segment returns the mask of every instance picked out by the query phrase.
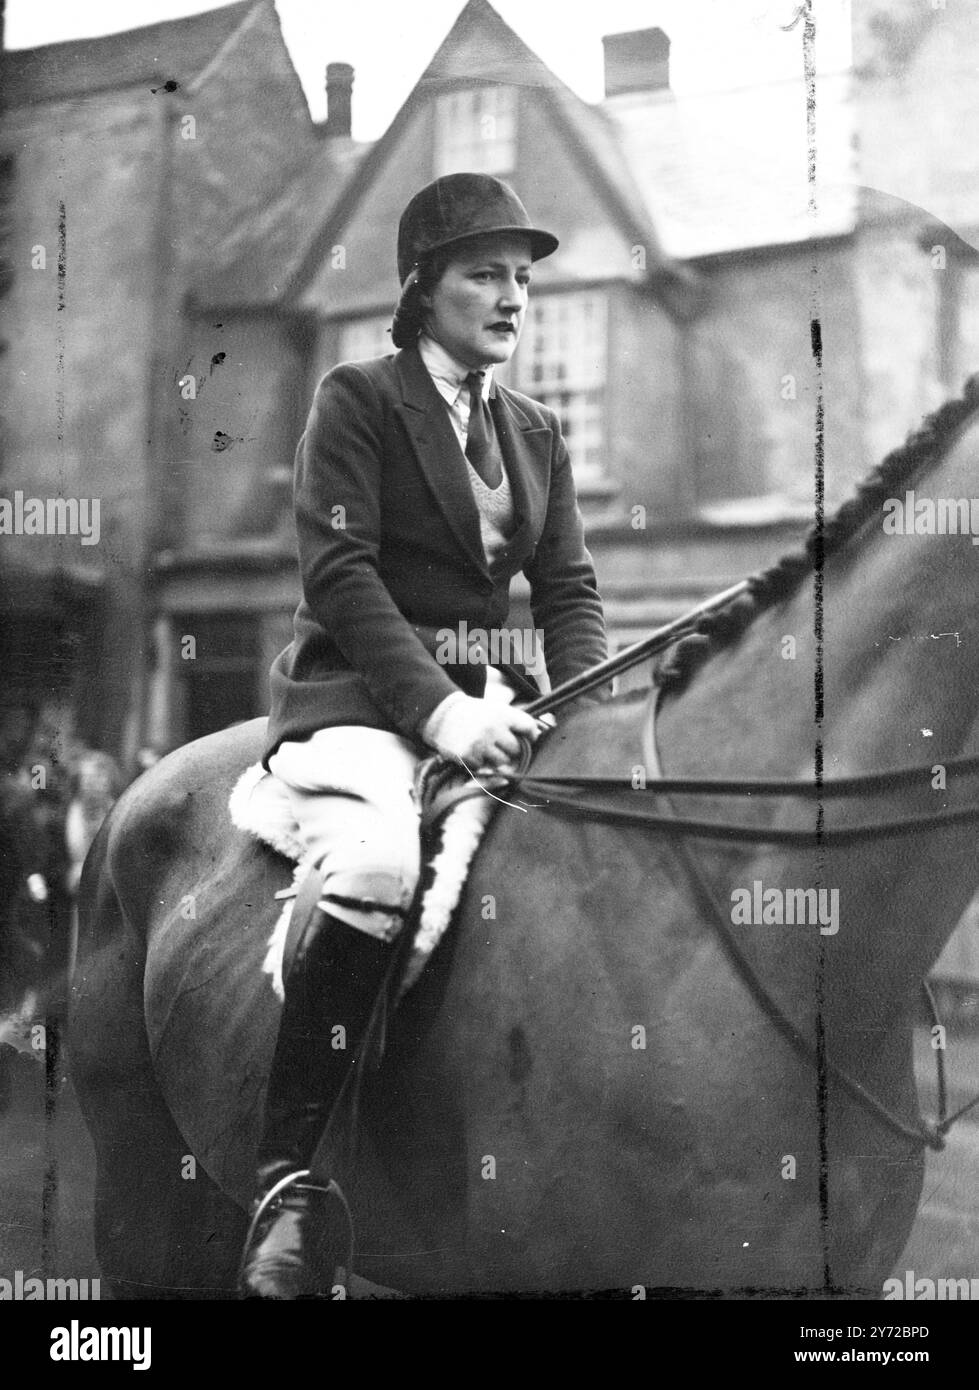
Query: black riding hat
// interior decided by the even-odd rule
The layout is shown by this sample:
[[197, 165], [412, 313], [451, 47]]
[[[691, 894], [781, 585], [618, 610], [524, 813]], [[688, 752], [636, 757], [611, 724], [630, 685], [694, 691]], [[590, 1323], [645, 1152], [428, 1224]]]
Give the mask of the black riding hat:
[[507, 184], [492, 176], [473, 173], [458, 173], [441, 177], [425, 187], [411, 199], [400, 219], [397, 256], [399, 281], [402, 287], [421, 259], [431, 252], [475, 236], [507, 232], [525, 234], [530, 239], [532, 260], [536, 260], [551, 254], [559, 244], [555, 235], [532, 226], [527, 212], [518, 196]]

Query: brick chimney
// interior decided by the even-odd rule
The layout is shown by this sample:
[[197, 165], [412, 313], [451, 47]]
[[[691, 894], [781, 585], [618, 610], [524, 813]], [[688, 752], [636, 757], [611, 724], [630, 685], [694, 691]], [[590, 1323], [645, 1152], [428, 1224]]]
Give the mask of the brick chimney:
[[670, 39], [660, 27], [607, 35], [602, 39], [605, 63], [605, 96], [610, 97], [628, 93], [669, 90], [669, 63]]
[[354, 68], [349, 64], [341, 62], [331, 62], [326, 67], [327, 117], [323, 133], [328, 137], [347, 137], [351, 135], [352, 90], [354, 79]]

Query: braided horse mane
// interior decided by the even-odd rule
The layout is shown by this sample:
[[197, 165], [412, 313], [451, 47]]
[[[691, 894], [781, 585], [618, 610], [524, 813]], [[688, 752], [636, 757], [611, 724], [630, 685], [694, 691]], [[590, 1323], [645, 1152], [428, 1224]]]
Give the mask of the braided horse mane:
[[920, 467], [938, 458], [951, 436], [979, 406], [979, 372], [968, 379], [961, 398], [948, 401], [928, 417], [859, 484], [856, 491], [830, 519], [812, 526], [801, 549], [786, 555], [747, 581], [750, 590], [727, 608], [701, 619], [693, 633], [677, 643], [656, 670], [654, 682], [663, 692], [679, 693], [715, 650], [735, 642], [759, 613], [788, 597], [823, 560], [841, 549], [894, 492], [907, 485]]

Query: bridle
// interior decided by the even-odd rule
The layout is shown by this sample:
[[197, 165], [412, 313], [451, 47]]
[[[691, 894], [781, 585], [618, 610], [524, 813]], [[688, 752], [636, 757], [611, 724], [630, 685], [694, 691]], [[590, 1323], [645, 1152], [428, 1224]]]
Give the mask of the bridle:
[[[570, 819], [583, 819], [665, 833], [669, 839], [702, 912], [712, 924], [734, 968], [764, 1014], [790, 1046], [821, 1075], [831, 1076], [850, 1097], [893, 1133], [919, 1147], [942, 1151], [950, 1127], [979, 1104], [979, 1095], [949, 1116], [947, 1112], [947, 1086], [942, 1049], [936, 1049], [938, 1120], [906, 1123], [824, 1052], [809, 1042], [773, 997], [741, 947], [722, 906], [690, 852], [689, 839], [809, 846], [815, 851], [979, 821], [979, 805], [830, 829], [823, 827], [821, 811], [823, 801], [881, 794], [929, 783], [932, 768], [913, 767], [830, 779], [753, 779], [656, 778], [637, 788], [630, 779], [587, 776], [534, 776], [528, 771], [533, 750], [529, 740], [524, 740], [516, 770], [484, 787], [467, 767], [469, 781], [459, 785], [457, 762], [437, 758], [419, 784], [424, 791], [423, 827], [432, 829], [458, 800], [488, 792], [513, 804]], [[523, 707], [536, 716], [563, 706], [694, 631], [699, 620], [748, 591], [751, 581], [742, 581], [646, 638]], [[813, 828], [779, 828], [691, 818], [657, 810], [654, 799], [704, 795], [724, 797], [779, 797], [814, 802], [818, 813]], [[944, 761], [946, 776], [979, 774], [979, 755]], [[646, 731], [648, 765], [657, 768], [651, 709]], [[934, 1024], [941, 1027], [931, 987], [921, 982]]]

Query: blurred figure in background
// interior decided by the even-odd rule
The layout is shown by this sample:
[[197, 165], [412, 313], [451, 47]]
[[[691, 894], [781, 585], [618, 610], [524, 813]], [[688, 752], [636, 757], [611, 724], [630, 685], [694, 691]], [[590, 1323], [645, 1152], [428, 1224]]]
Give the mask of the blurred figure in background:
[[63, 844], [63, 808], [58, 797], [47, 791], [46, 769], [38, 769], [30, 760], [38, 725], [38, 706], [32, 699], [14, 693], [0, 703], [0, 1114], [6, 1107], [10, 1096], [13, 1059], [21, 1052], [40, 1062], [44, 1054], [32, 1048], [32, 1026], [47, 1010], [46, 986], [51, 942], [66, 935], [67, 895], [63, 880], [67, 857]]
[[122, 777], [117, 762], [108, 754], [92, 750], [84, 750], [76, 760], [73, 773], [73, 794], [68, 806], [65, 821], [65, 841], [68, 853], [67, 888], [73, 899], [77, 893], [82, 867], [90, 846], [109, 811], [122, 790]]
[[163, 754], [156, 746], [148, 745], [140, 748], [136, 755], [132, 777], [132, 781], [147, 772], [161, 760]]

